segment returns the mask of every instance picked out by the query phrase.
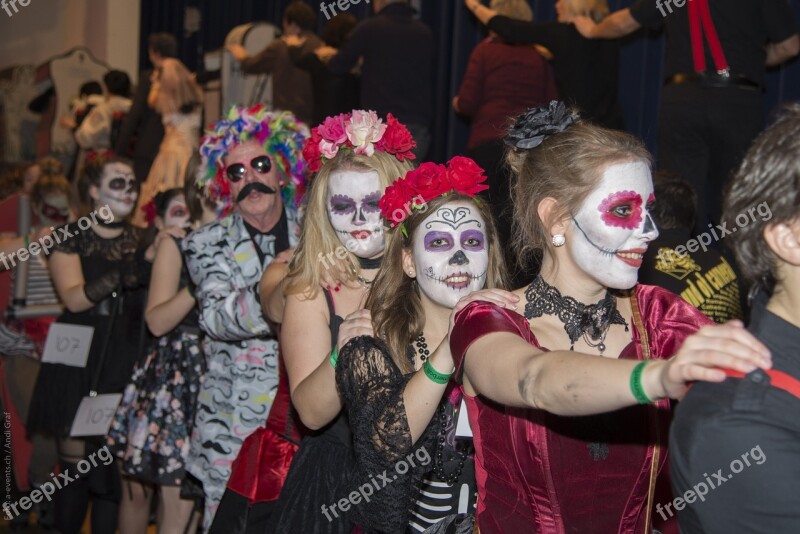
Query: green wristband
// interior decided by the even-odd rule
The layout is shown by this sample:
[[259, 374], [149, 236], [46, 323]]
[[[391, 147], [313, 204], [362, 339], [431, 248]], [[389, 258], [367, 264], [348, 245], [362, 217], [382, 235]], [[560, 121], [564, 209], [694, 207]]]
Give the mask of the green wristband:
[[29, 248], [30, 242], [30, 238], [28, 234], [27, 233], [24, 237], [24, 248]]
[[334, 346], [331, 352], [329, 361], [334, 370], [335, 368], [336, 370], [338, 359], [338, 347]]
[[453, 373], [445, 374], [441, 373], [434, 369], [429, 360], [426, 360], [425, 364], [423, 365], [423, 369], [425, 374], [429, 379], [435, 383], [440, 384], [446, 384], [449, 380]]
[[644, 368], [650, 361], [646, 360], [638, 363], [633, 370], [630, 377], [630, 388], [634, 397], [639, 404], [647, 404], [653, 401], [645, 394], [642, 382], [642, 375]]

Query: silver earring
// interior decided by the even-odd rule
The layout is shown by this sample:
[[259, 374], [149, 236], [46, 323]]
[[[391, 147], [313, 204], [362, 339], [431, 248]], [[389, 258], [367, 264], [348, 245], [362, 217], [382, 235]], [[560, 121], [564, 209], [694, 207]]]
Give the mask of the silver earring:
[[552, 244], [556, 247], [560, 247], [564, 246], [566, 242], [566, 238], [564, 234], [556, 234], [552, 236]]

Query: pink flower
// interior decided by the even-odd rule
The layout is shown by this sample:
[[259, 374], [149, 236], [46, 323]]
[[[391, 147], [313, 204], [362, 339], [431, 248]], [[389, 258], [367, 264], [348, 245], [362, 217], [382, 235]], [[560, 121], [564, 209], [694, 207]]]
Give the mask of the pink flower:
[[323, 139], [335, 145], [343, 144], [347, 139], [347, 134], [345, 128], [345, 122], [350, 116], [346, 114], [341, 114], [337, 116], [327, 117], [323, 123], [316, 128]]
[[354, 110], [349, 121], [346, 121], [346, 130], [348, 139], [353, 146], [355, 154], [364, 154], [371, 157], [375, 152], [374, 143], [378, 142], [382, 137], [387, 127], [378, 117], [376, 112], [370, 111]]
[[319, 142], [319, 148], [321, 155], [328, 159], [333, 159], [337, 154], [339, 150], [339, 145], [335, 142], [328, 141], [324, 139]]

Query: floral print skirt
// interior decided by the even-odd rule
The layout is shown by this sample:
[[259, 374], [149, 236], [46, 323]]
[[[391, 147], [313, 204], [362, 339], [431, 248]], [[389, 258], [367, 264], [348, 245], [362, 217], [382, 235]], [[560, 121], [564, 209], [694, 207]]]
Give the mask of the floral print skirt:
[[178, 329], [158, 339], [145, 359], [134, 367], [131, 383], [125, 389], [122, 400], [117, 410], [107, 437], [107, 444], [116, 456], [123, 460], [123, 471], [133, 477], [157, 484], [171, 486], [180, 485], [184, 476], [184, 464], [189, 451], [189, 438], [194, 420], [197, 396], [206, 366], [199, 335]]

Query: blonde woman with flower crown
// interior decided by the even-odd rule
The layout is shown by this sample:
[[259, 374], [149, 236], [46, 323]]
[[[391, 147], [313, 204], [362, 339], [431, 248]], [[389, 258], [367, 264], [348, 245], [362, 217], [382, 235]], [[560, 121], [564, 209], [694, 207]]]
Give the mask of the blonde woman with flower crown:
[[[302, 152], [310, 171], [316, 173], [306, 194], [304, 222], [300, 241], [278, 293], [282, 293], [286, 301], [276, 312], [267, 305], [269, 295], [262, 278], [262, 304], [273, 321], [282, 322], [280, 340], [283, 371], [276, 398], [264, 429], [245, 442], [233, 470], [212, 534], [241, 532], [240, 528], [271, 532], [350, 533], [354, 524], [343, 513], [328, 522], [319, 507], [338, 497], [340, 484], [353, 460], [347, 422], [340, 416], [341, 407], [329, 358], [358, 328], [338, 329], [344, 317], [358, 315], [382, 260], [385, 238], [377, 202], [388, 183], [412, 168], [414, 142], [406, 127], [389, 114], [384, 120], [372, 111], [355, 110], [350, 113], [329, 117], [314, 129]], [[329, 285], [322, 281], [339, 277], [342, 267], [346, 283]], [[300, 441], [303, 424], [311, 432]], [[269, 268], [263, 278], [272, 277]], [[226, 499], [240, 505], [226, 505]]]

